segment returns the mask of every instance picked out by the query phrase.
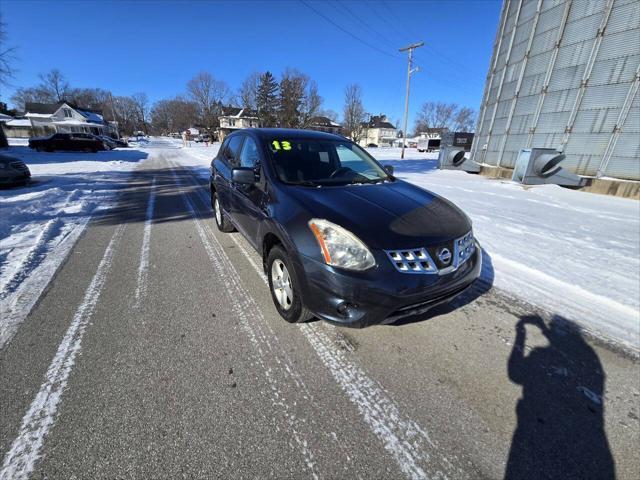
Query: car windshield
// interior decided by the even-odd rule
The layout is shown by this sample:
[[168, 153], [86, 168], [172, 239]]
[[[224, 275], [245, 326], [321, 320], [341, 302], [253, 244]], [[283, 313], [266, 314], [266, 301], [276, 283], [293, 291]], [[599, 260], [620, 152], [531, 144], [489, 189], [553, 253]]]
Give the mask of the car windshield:
[[265, 146], [270, 154], [278, 178], [286, 183], [311, 186], [324, 185], [334, 185], [376, 183], [391, 179], [380, 165], [361, 148], [348, 140], [339, 140], [304, 138], [300, 139], [292, 138], [280, 138], [267, 141]]

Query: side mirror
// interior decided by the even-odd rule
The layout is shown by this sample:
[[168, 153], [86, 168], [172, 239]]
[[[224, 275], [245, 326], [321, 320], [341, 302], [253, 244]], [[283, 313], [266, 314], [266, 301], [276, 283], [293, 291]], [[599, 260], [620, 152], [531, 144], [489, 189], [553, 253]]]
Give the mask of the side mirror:
[[256, 177], [254, 169], [249, 167], [238, 167], [232, 169], [232, 181], [237, 184], [244, 185], [252, 185], [256, 183]]
[[394, 166], [390, 165], [387, 165], [383, 166], [384, 169], [387, 174], [392, 175], [394, 174]]

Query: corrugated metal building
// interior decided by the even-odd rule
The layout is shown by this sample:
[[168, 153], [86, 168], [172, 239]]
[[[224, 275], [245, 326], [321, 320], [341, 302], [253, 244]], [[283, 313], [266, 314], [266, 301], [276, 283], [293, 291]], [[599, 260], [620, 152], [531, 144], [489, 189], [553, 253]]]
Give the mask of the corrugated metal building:
[[565, 153], [564, 167], [580, 175], [640, 180], [640, 38], [640, 2], [636, 0], [504, 0], [502, 11], [472, 149], [472, 157], [477, 163], [513, 168], [519, 149], [534, 147], [557, 148]]

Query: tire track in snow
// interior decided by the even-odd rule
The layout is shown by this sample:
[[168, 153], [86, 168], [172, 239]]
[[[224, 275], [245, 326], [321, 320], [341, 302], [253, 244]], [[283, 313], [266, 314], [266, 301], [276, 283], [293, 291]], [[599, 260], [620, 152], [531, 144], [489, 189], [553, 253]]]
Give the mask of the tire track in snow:
[[139, 308], [142, 298], [146, 293], [148, 282], [148, 266], [150, 245], [151, 227], [153, 219], [155, 200], [155, 189], [156, 179], [155, 175], [152, 179], [146, 213], [146, 218], [144, 228], [143, 239], [141, 248], [139, 268], [137, 274], [137, 285], [135, 293], [135, 299], [134, 308]]
[[[291, 402], [287, 397], [286, 389], [278, 378], [278, 373], [270, 366], [268, 361], [274, 361], [281, 368], [280, 373], [291, 379], [299, 389], [307, 390], [301, 381], [301, 377], [295, 372], [289, 362], [280, 358], [283, 353], [282, 349], [274, 346], [269, 338], [260, 327], [266, 323], [258, 306], [255, 301], [244, 289], [240, 282], [236, 270], [224, 252], [223, 248], [215, 238], [212, 231], [198, 218], [197, 210], [187, 194], [181, 188], [182, 184], [177, 175], [174, 168], [170, 167], [186, 206], [193, 217], [196, 228], [207, 253], [216, 270], [222, 274], [228, 279], [226, 295], [235, 315], [239, 320], [241, 328], [247, 335], [256, 353], [256, 360], [264, 373], [271, 391], [272, 405], [281, 410], [288, 425], [288, 431], [293, 437], [313, 478], [317, 479], [321, 477], [317, 471], [315, 457], [302, 433], [301, 428], [310, 428], [306, 419], [296, 414], [293, 409], [297, 406], [297, 402]], [[304, 400], [310, 400], [307, 395]]]
[[115, 230], [81, 302], [45, 375], [45, 380], [24, 417], [18, 434], [5, 456], [0, 475], [0, 480], [19, 480], [28, 478], [40, 457], [45, 438], [56, 420], [59, 406], [77, 355], [81, 348], [81, 343], [88, 323], [94, 311], [112, 264], [115, 250], [123, 234], [125, 226], [120, 224]]
[[40, 231], [34, 244], [31, 246], [15, 268], [14, 272], [5, 279], [0, 278], [0, 301], [3, 300], [12, 293], [29, 274], [43, 260], [50, 248], [49, 242], [55, 238], [60, 233], [63, 223], [58, 216], [45, 222]]
[[[466, 473], [453, 465], [430, 437], [415, 421], [403, 417], [397, 404], [381, 385], [372, 379], [357, 365], [346, 357], [319, 325], [309, 324], [297, 324], [300, 330], [351, 402], [354, 403], [365, 422], [395, 460], [403, 473], [410, 479], [431, 479], [464, 478]], [[248, 251], [235, 235], [229, 236], [243, 253], [264, 283], [269, 284], [261, 268], [253, 258], [254, 254]], [[232, 279], [239, 278], [237, 270], [221, 247], [217, 253], [224, 261]], [[198, 194], [205, 205], [208, 200], [203, 192], [199, 190]], [[203, 186], [190, 176], [193, 186]], [[241, 298], [251, 298], [248, 293]]]
[[20, 275], [21, 280], [12, 288], [10, 293], [0, 298], [0, 351], [12, 339], [21, 324], [30, 312], [58, 270], [85, 229], [91, 218], [90, 216], [80, 217], [76, 222], [61, 227], [64, 234], [56, 236], [55, 242], [51, 241], [45, 246], [39, 260], [30, 264], [29, 275]]
[[92, 216], [93, 202], [81, 201], [79, 211], [85, 213], [70, 221], [63, 220], [66, 209], [75, 206], [71, 203], [80, 197], [80, 190], [75, 189], [67, 195], [56, 212], [54, 217], [45, 222], [34, 243], [12, 269], [12, 273], [2, 279], [4, 275], [0, 274], [0, 350], [13, 338], [21, 324], [30, 312], [53, 277], [66, 258], [75, 243], [84, 231]]

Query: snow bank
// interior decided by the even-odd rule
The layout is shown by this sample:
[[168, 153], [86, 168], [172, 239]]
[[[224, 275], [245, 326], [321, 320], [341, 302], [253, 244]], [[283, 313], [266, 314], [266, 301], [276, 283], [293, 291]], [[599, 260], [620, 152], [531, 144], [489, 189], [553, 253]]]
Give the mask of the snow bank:
[[[640, 347], [640, 202], [632, 200], [574, 191], [551, 185], [527, 187], [504, 180], [496, 180], [456, 171], [441, 171], [437, 169], [437, 153], [419, 153], [414, 149], [406, 149], [404, 160], [400, 160], [400, 148], [374, 148], [367, 150], [382, 163], [394, 165], [397, 177], [447, 197], [461, 207], [473, 221], [475, 234], [486, 251], [490, 264], [483, 271], [484, 279], [499, 289], [551, 313], [560, 315], [575, 322], [595, 335], [612, 339], [636, 350]], [[185, 165], [195, 169], [203, 177], [207, 177], [209, 164], [219, 147], [218, 143], [208, 147], [193, 144], [181, 151], [188, 153], [179, 159]]]
[[79, 153], [38, 153], [17, 144], [2, 152], [20, 158], [30, 167], [33, 182], [27, 187], [0, 189], [0, 349], [11, 338], [67, 255], [93, 215], [114, 205], [118, 190], [126, 184], [129, 173], [142, 160], [147, 157], [147, 153], [132, 149], [119, 149], [95, 154]]

